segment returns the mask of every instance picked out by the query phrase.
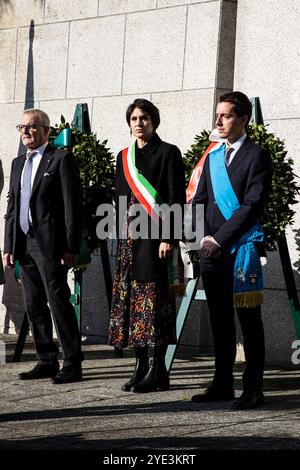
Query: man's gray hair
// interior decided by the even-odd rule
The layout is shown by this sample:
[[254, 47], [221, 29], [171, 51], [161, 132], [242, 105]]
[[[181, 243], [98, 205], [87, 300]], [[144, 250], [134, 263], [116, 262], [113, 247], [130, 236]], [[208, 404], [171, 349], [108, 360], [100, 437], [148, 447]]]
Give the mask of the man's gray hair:
[[43, 111], [39, 109], [33, 108], [29, 108], [24, 110], [23, 115], [28, 114], [33, 114], [33, 113], [38, 115], [40, 124], [45, 126], [50, 127], [50, 120], [48, 115]]

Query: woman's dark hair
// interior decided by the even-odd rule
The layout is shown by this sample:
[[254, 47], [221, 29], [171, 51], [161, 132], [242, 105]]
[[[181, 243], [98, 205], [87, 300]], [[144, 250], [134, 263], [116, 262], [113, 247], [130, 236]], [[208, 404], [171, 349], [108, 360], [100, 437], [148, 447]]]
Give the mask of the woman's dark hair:
[[239, 118], [245, 115], [249, 116], [248, 117], [248, 120], [245, 126], [246, 127], [247, 127], [251, 118], [252, 114], [252, 104], [248, 97], [243, 93], [238, 91], [234, 91], [220, 95], [218, 99], [218, 103], [225, 102], [231, 102], [234, 106], [233, 105], [233, 110]]
[[160, 116], [158, 108], [152, 103], [146, 99], [140, 98], [134, 100], [134, 102], [129, 105], [126, 112], [126, 120], [129, 126], [130, 126], [130, 118], [135, 108], [138, 108], [150, 116], [154, 131], [157, 129], [160, 123]]

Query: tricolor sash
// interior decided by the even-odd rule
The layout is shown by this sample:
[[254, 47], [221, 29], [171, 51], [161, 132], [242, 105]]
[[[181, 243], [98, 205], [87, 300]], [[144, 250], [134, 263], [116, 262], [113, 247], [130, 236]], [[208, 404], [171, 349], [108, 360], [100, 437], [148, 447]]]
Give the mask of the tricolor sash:
[[205, 151], [198, 162], [193, 171], [190, 179], [186, 193], [187, 203], [189, 204], [192, 200], [196, 192], [197, 188], [203, 169], [204, 164], [206, 159], [210, 152], [219, 147], [221, 145], [217, 142], [212, 142]]
[[[258, 252], [255, 243], [264, 241], [264, 236], [262, 227], [260, 223], [256, 222], [253, 227], [248, 230], [231, 248], [231, 253], [237, 252], [235, 261], [234, 272], [234, 307], [254, 307], [263, 303], [263, 284], [262, 269]], [[215, 199], [219, 209], [226, 220], [230, 219], [234, 213], [240, 206], [239, 202], [230, 181], [225, 163], [225, 143], [216, 150], [211, 152], [209, 161], [211, 182]]]
[[156, 190], [151, 184], [137, 169], [135, 163], [135, 142], [133, 142], [129, 148], [125, 148], [122, 152], [123, 167], [126, 179], [135, 197], [146, 211], [150, 217], [152, 217], [158, 224], [162, 222], [163, 216], [159, 209], [159, 205], [163, 203], [162, 199]]
[[[135, 142], [133, 142], [129, 148], [125, 148], [122, 152], [122, 158], [125, 177], [130, 188], [136, 198], [145, 210], [149, 216], [159, 224], [163, 223], [164, 215], [159, 206], [164, 202], [156, 190], [151, 184], [138, 170], [135, 164]], [[179, 249], [175, 246], [172, 257], [167, 258], [167, 268], [170, 293], [179, 295], [183, 295], [184, 289], [183, 264], [179, 253]]]

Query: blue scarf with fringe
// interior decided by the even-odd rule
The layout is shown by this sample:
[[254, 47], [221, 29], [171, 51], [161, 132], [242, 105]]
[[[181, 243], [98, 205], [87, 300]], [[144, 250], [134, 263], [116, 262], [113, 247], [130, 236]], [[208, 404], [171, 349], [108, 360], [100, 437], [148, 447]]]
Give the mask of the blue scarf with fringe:
[[[259, 254], [255, 243], [264, 241], [264, 236], [262, 227], [260, 223], [256, 222], [231, 248], [231, 253], [236, 253], [234, 269], [234, 290], [233, 305], [236, 307], [254, 307], [263, 303], [263, 277]], [[225, 163], [225, 152], [226, 146], [224, 144], [215, 151], [212, 151], [209, 156], [210, 173], [214, 197], [219, 209], [226, 220], [230, 219], [235, 211], [241, 206], [232, 186], [230, 181]]]

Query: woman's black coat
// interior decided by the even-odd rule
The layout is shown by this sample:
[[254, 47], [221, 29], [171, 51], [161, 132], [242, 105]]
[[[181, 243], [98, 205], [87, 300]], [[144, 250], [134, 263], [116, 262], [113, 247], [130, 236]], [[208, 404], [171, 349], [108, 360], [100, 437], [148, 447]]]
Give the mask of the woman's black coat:
[[[162, 141], [157, 134], [154, 134], [150, 141], [141, 149], [136, 146], [136, 166], [138, 170], [151, 184], [156, 190], [164, 202], [170, 206], [175, 203], [179, 204], [183, 208], [185, 201], [185, 184], [184, 167], [180, 151], [176, 146]], [[148, 281], [166, 278], [166, 264], [165, 260], [161, 260], [158, 255], [159, 245], [162, 241], [176, 244], [176, 240], [172, 239], [139, 239], [135, 241], [133, 248], [132, 278], [139, 281]], [[124, 220], [124, 213], [121, 213], [119, 202], [119, 196], [126, 196], [128, 202], [130, 198], [130, 188], [125, 177], [122, 160], [122, 151], [117, 155], [116, 182], [116, 203], [117, 225], [117, 235], [119, 236], [118, 226], [120, 221]], [[150, 218], [148, 215], [148, 223]]]

